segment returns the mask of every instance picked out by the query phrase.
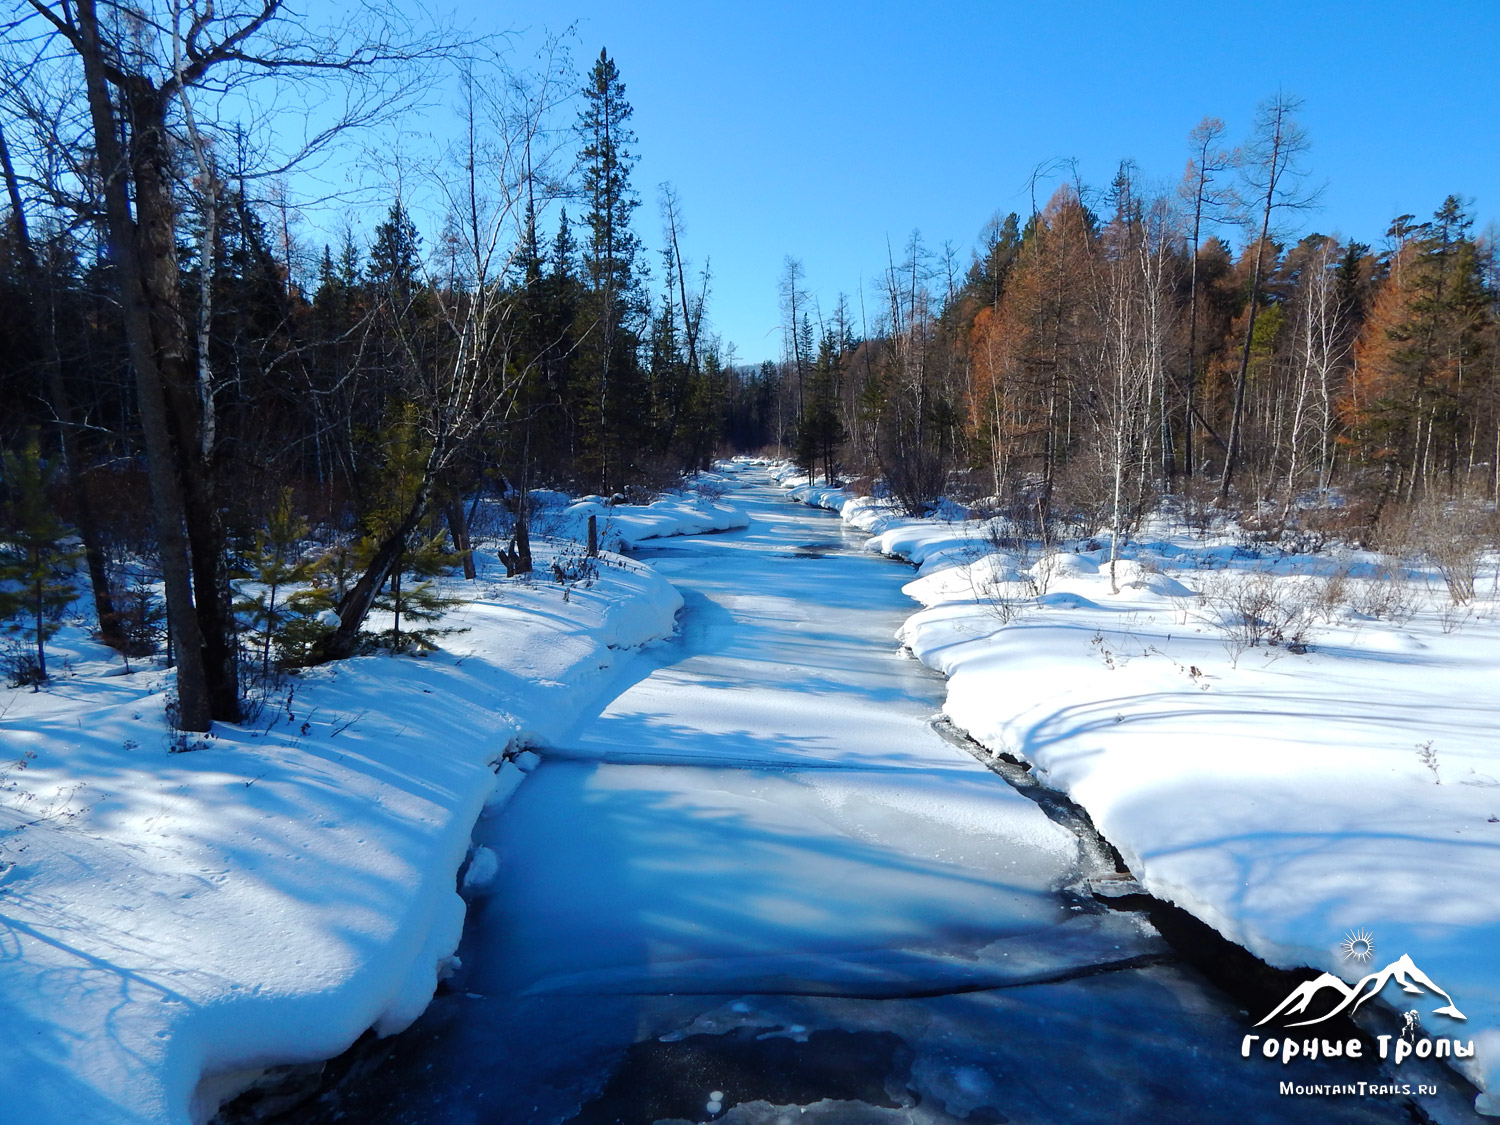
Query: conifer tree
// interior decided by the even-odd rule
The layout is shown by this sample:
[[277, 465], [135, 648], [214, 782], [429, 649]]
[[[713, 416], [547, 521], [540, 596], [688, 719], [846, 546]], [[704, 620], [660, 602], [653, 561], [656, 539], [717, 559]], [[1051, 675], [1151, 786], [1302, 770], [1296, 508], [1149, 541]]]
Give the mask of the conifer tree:
[[45, 643], [59, 628], [58, 614], [72, 601], [77, 591], [76, 563], [83, 553], [69, 542], [69, 531], [55, 513], [49, 495], [51, 477], [34, 438], [19, 450], [5, 452], [0, 461], [0, 482], [4, 488], [4, 500], [0, 507], [0, 618], [7, 621], [6, 632], [28, 635], [35, 648], [35, 667], [22, 669], [17, 677], [34, 685], [47, 679]]
[[1485, 313], [1491, 300], [1485, 290], [1477, 247], [1468, 232], [1472, 221], [1456, 196], [1449, 196], [1429, 224], [1401, 228], [1402, 243], [1391, 260], [1391, 275], [1380, 289], [1356, 347], [1355, 373], [1343, 413], [1362, 443], [1365, 456], [1385, 468], [1384, 496], [1404, 489], [1409, 497], [1439, 474], [1453, 477], [1465, 453], [1464, 445], [1477, 428], [1470, 422], [1479, 357], [1485, 346]]
[[242, 580], [241, 597], [235, 602], [235, 610], [258, 630], [262, 680], [269, 678], [273, 645], [282, 664], [300, 663], [330, 626], [318, 620], [321, 613], [332, 608], [331, 591], [319, 586], [303, 587], [317, 575], [317, 560], [300, 557], [308, 531], [307, 523], [294, 512], [292, 490], [285, 488], [261, 530], [257, 530], [249, 567], [237, 576]]
[[587, 325], [586, 393], [578, 406], [586, 425], [581, 435], [586, 471], [606, 491], [621, 481], [638, 444], [637, 423], [644, 415], [640, 373], [635, 353], [640, 306], [638, 262], [640, 243], [630, 224], [639, 200], [629, 181], [635, 160], [631, 147], [637, 138], [627, 125], [633, 112], [614, 61], [602, 49], [587, 82], [577, 129], [584, 143], [580, 153], [582, 195], [588, 206], [584, 218], [589, 232], [581, 248], [588, 298], [583, 318]]
[[[380, 635], [383, 645], [396, 652], [412, 650], [422, 652], [436, 650], [438, 638], [457, 631], [451, 628], [437, 628], [432, 625], [450, 609], [462, 603], [462, 599], [442, 594], [435, 580], [460, 561], [458, 557], [446, 548], [442, 534], [438, 533], [420, 541], [406, 550], [393, 568], [390, 580], [384, 592], [376, 600], [376, 608], [392, 614], [392, 627]], [[408, 583], [407, 576], [415, 580]]]
[[[459, 561], [458, 556], [443, 549], [441, 535], [422, 538], [414, 544], [410, 535], [405, 538], [373, 606], [393, 614], [394, 626], [380, 636], [394, 651], [435, 648], [435, 638], [445, 632], [433, 629], [403, 629], [403, 621], [431, 622], [460, 600], [439, 595], [431, 579]], [[382, 435], [383, 464], [371, 490], [372, 502], [364, 520], [367, 535], [355, 549], [363, 561], [401, 527], [422, 484], [429, 450], [418, 425], [416, 406], [404, 403]], [[406, 573], [419, 579], [413, 587], [403, 582]]]
[[121, 641], [119, 649], [128, 675], [131, 657], [146, 656], [156, 652], [166, 634], [166, 615], [164, 607], [147, 581], [139, 576], [128, 585], [119, 584], [112, 587], [113, 614]]
[[832, 485], [835, 452], [848, 437], [838, 410], [841, 361], [837, 339], [833, 330], [828, 330], [823, 335], [808, 385], [804, 408], [797, 430], [797, 460], [806, 470], [811, 482], [821, 462], [825, 484]]

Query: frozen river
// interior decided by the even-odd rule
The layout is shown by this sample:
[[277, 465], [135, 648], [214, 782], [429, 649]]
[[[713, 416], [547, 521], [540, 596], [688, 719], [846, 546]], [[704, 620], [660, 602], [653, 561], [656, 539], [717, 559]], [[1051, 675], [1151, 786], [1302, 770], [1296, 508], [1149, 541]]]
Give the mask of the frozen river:
[[[501, 814], [480, 824], [476, 838], [500, 857], [498, 880], [471, 908], [461, 972], [412, 1030], [364, 1054], [351, 1078], [303, 1121], [491, 1123], [816, 1122], [1167, 1122], [1410, 1121], [1400, 1102], [1389, 1098], [1302, 1099], [1279, 1094], [1280, 1065], [1238, 1053], [1250, 1019], [1179, 961], [1142, 915], [1105, 909], [1087, 893], [1089, 880], [1111, 876], [1087, 846], [932, 726], [944, 685], [898, 649], [892, 634], [913, 606], [899, 591], [911, 570], [866, 552], [834, 515], [795, 505], [761, 482], [730, 498], [752, 515], [745, 531], [666, 542], [640, 553], [680, 588], [686, 600], [679, 636], [623, 662], [612, 691], [555, 746]], [[1340, 1071], [1318, 1064], [1299, 1068], [1298, 1081], [1378, 1081], [1373, 1068]]]

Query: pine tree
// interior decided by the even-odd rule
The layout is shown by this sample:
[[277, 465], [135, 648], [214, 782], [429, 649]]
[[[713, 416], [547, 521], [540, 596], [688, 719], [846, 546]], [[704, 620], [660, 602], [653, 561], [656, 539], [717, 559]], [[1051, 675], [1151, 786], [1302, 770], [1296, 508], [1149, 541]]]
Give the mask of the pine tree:
[[589, 231], [582, 253], [590, 286], [597, 292], [607, 292], [617, 301], [632, 296], [637, 283], [637, 255], [641, 245], [630, 224], [639, 201], [629, 182], [636, 158], [630, 148], [637, 139], [627, 124], [634, 110], [625, 98], [625, 87], [613, 60], [602, 49], [584, 89], [585, 102], [578, 125], [585, 143], [580, 155], [582, 166], [582, 193], [589, 206], [585, 218]]
[[[409, 537], [392, 565], [386, 582], [374, 601], [374, 607], [393, 614], [393, 627], [379, 636], [393, 651], [436, 648], [435, 639], [451, 630], [403, 628], [403, 621], [430, 622], [462, 600], [440, 596], [432, 580], [459, 561], [458, 556], [443, 549], [440, 533], [413, 543]], [[367, 535], [355, 548], [362, 562], [401, 525], [421, 484], [429, 450], [417, 424], [416, 406], [405, 403], [382, 434], [383, 465], [370, 491], [372, 502], [364, 520]], [[408, 573], [419, 579], [415, 585], [406, 585], [404, 578]]]
[[385, 221], [376, 227], [367, 272], [371, 283], [399, 309], [408, 304], [418, 283], [421, 239], [415, 225], [398, 199], [392, 205]]
[[8, 633], [28, 635], [35, 648], [35, 667], [25, 661], [15, 678], [34, 686], [48, 678], [44, 645], [59, 629], [58, 616], [77, 594], [76, 563], [83, 553], [69, 541], [69, 531], [55, 513], [49, 494], [52, 479], [34, 438], [18, 451], [6, 451], [0, 459], [0, 482], [6, 491], [0, 509], [0, 619], [6, 620]]
[[580, 359], [582, 379], [576, 409], [582, 423], [579, 443], [585, 471], [602, 489], [609, 490], [629, 474], [642, 443], [639, 423], [645, 418], [644, 388], [636, 353], [641, 306], [638, 263], [640, 244], [630, 225], [639, 200], [629, 182], [635, 159], [630, 147], [637, 140], [627, 124], [634, 110], [624, 98], [625, 89], [613, 60], [602, 50], [587, 81], [577, 129], [584, 143], [580, 154], [582, 191], [588, 235], [581, 248], [587, 295], [581, 318], [587, 330], [579, 330], [587, 354]]
[[[376, 601], [376, 608], [392, 614], [392, 628], [380, 635], [381, 643], [396, 653], [412, 650], [423, 652], [436, 650], [438, 638], [459, 631], [452, 628], [438, 628], [431, 626], [449, 610], [463, 603], [463, 599], [445, 595], [440, 592], [435, 580], [458, 563], [458, 556], [446, 549], [443, 534], [437, 533], [408, 548], [394, 567], [388, 585]], [[408, 575], [416, 581], [407, 582]]]
[[1385, 495], [1404, 488], [1408, 497], [1438, 474], [1454, 477], [1473, 427], [1468, 423], [1478, 361], [1485, 344], [1485, 314], [1488, 304], [1476, 245], [1468, 233], [1472, 220], [1457, 197], [1449, 196], [1430, 223], [1412, 227], [1398, 220], [1401, 244], [1392, 259], [1390, 276], [1377, 294], [1356, 349], [1355, 371], [1342, 414], [1355, 429], [1367, 458], [1386, 469]]
[[824, 332], [808, 385], [803, 413], [799, 421], [796, 438], [797, 462], [806, 469], [811, 482], [821, 462], [825, 484], [832, 485], [835, 452], [848, 437], [838, 409], [842, 365], [836, 334], [831, 330]]
[[236, 576], [242, 581], [241, 596], [235, 603], [235, 610], [258, 629], [262, 680], [269, 678], [273, 645], [281, 665], [302, 663], [318, 640], [332, 628], [319, 617], [333, 606], [331, 591], [321, 586], [304, 587], [317, 576], [317, 560], [300, 557], [309, 527], [293, 510], [291, 489], [284, 490], [262, 529], [257, 530], [249, 567]]
[[151, 587], [143, 578], [138, 577], [127, 586], [122, 583], [111, 585], [113, 612], [117, 631], [121, 639], [119, 649], [128, 675], [131, 657], [147, 656], [157, 652], [166, 634], [166, 615], [164, 606]]

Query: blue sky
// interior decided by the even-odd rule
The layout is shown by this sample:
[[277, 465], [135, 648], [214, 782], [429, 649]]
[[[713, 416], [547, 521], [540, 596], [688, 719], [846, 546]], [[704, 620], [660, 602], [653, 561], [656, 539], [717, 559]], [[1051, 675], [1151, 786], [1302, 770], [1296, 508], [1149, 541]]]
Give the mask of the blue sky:
[[995, 213], [1029, 209], [1026, 183], [1033, 166], [1053, 158], [1076, 158], [1084, 182], [1105, 186], [1122, 156], [1136, 159], [1147, 181], [1175, 182], [1186, 160], [1186, 134], [1205, 114], [1220, 116], [1237, 142], [1247, 133], [1257, 102], [1280, 88], [1304, 97], [1310, 169], [1328, 188], [1304, 226], [1377, 243], [1396, 213], [1428, 215], [1450, 191], [1473, 198], [1480, 226], [1499, 216], [1500, 3], [1250, 3], [980, 3], [667, 2], [663, 0], [561, 0], [543, 5], [492, 5], [466, 0], [457, 18], [477, 30], [577, 27], [576, 61], [582, 72], [604, 45], [615, 58], [636, 111], [640, 232], [650, 247], [661, 245], [655, 187], [664, 179], [677, 185], [688, 222], [687, 252], [697, 265], [712, 258], [711, 318], [744, 362], [778, 353], [777, 280], [787, 253], [802, 259], [810, 286], [828, 309], [840, 290], [870, 300], [888, 239], [898, 248], [915, 227], [934, 249], [953, 241], [966, 259], [980, 228]]

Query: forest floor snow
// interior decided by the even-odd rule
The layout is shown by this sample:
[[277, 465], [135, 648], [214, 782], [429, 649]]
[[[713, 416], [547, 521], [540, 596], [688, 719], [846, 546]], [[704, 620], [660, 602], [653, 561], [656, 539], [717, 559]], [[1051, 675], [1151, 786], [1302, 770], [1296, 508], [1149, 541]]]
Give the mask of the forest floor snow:
[[[469, 600], [441, 623], [461, 629], [428, 657], [366, 655], [304, 671], [267, 702], [256, 718], [174, 746], [164, 714], [172, 673], [151, 666], [126, 675], [117, 655], [92, 640], [83, 625], [67, 625], [49, 646], [55, 678], [42, 691], [0, 690], [0, 1042], [0, 1083], [7, 1122], [138, 1125], [200, 1121], [260, 1067], [334, 1057], [370, 1027], [383, 1034], [401, 1030], [424, 1009], [457, 946], [466, 910], [454, 884], [481, 809], [513, 792], [531, 755], [514, 753], [529, 739], [544, 739], [608, 686], [618, 652], [670, 634], [682, 599], [671, 584], [646, 565], [605, 554], [593, 580], [559, 582], [550, 577], [553, 559], [575, 568], [583, 555], [577, 544], [536, 541], [537, 575], [509, 580], [486, 555], [475, 583], [449, 582]], [[639, 536], [688, 532], [734, 516], [704, 503], [673, 501], [668, 506], [617, 511]]]
[[[908, 619], [899, 637], [922, 662], [948, 676], [946, 714], [985, 748], [1028, 761], [1042, 781], [1080, 803], [1150, 893], [1192, 913], [1273, 966], [1321, 968], [1351, 982], [1405, 954], [1451, 995], [1466, 1021], [1435, 1013], [1436, 997], [1401, 995], [1401, 1008], [1417, 1008], [1425, 1034], [1475, 1042], [1478, 1054], [1455, 1064], [1482, 1089], [1477, 1109], [1500, 1116], [1500, 616], [1493, 565], [1480, 573], [1477, 604], [1454, 610], [1438, 575], [1411, 568], [1393, 582], [1373, 554], [1290, 554], [1166, 524], [1145, 528], [1124, 550], [1111, 581], [1107, 539], [1072, 543], [1050, 553], [1002, 548], [985, 521], [904, 518], [887, 502], [815, 486], [782, 472], [792, 498], [833, 510], [871, 535], [868, 548], [910, 560], [919, 570], [904, 591], [924, 607]], [[1362, 932], [1374, 939], [1373, 961], [1345, 957], [1342, 941]]]

